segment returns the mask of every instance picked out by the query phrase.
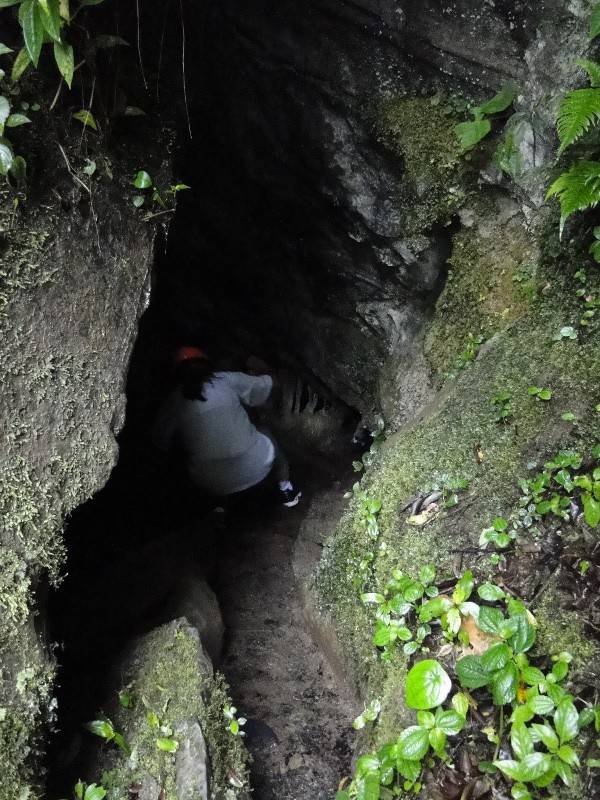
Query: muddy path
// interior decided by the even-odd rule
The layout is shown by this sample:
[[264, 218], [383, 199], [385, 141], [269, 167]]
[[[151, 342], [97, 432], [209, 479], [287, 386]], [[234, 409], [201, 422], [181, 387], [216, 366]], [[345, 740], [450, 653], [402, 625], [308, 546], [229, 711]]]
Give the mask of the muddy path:
[[[334, 796], [339, 782], [350, 766], [354, 734], [350, 724], [358, 712], [356, 700], [334, 673], [321, 650], [311, 636], [303, 611], [301, 596], [294, 574], [294, 546], [317, 491], [327, 484], [333, 506], [343, 490], [328, 473], [318, 470], [310, 475], [303, 469], [303, 499], [299, 507], [289, 510], [276, 507], [232, 512], [226, 522], [215, 586], [226, 625], [225, 649], [220, 667], [226, 676], [239, 714], [248, 718], [246, 744], [253, 757], [252, 784], [256, 800], [328, 800]], [[299, 567], [305, 572], [313, 566], [305, 560]]]

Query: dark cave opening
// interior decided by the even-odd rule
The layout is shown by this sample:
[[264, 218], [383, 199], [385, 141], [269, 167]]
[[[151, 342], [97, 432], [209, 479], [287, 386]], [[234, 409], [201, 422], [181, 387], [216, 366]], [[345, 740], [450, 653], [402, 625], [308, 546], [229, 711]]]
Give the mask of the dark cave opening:
[[[193, 139], [187, 138], [185, 109], [181, 109], [174, 175], [192, 187], [181, 194], [167, 234], [158, 247], [151, 302], [142, 320], [129, 371], [126, 424], [119, 437], [120, 458], [106, 487], [71, 515], [64, 534], [69, 554], [64, 584], [51, 596], [47, 638], [59, 643], [58, 728], [51, 747], [48, 793], [66, 792], [93, 764], [96, 744], [82, 726], [99, 715], [108, 699], [115, 659], [131, 639], [183, 613], [195, 615], [188, 596], [207, 581], [225, 601], [225, 651], [221, 664], [236, 696], [236, 680], [249, 680], [242, 653], [228, 651], [228, 640], [249, 650], [269, 646], [259, 637], [240, 645], [245, 636], [227, 632], [239, 598], [223, 574], [240, 559], [252, 587], [252, 572], [265, 550], [275, 559], [292, 549], [298, 522], [281, 524], [261, 503], [234, 521], [231, 529], [241, 538], [225, 540], [211, 511], [214, 504], [191, 487], [181, 465], [164, 461], [153, 450], [149, 435], [154, 416], [171, 383], [173, 347], [183, 343], [203, 345], [224, 369], [243, 369], [247, 356], [254, 355], [291, 375], [274, 428], [291, 455], [308, 503], [326, 488], [351, 479], [351, 461], [361, 450], [351, 439], [363, 413], [369, 421], [378, 410], [378, 375], [391, 351], [418, 342], [423, 324], [441, 287], [452, 229], [437, 229], [421, 260], [406, 260], [398, 241], [389, 174], [401, 179], [402, 165], [372, 136], [371, 121], [337, 130], [344, 115], [329, 92], [323, 93], [305, 58], [303, 71], [273, 51], [262, 63], [248, 34], [239, 37], [237, 51], [227, 39], [232, 10], [209, 4], [207, 11], [188, 21], [188, 40], [202, 43], [188, 76], [189, 110]], [[364, 186], [355, 187], [368, 210], [347, 205], [352, 166], [334, 158], [348, 143], [355, 136], [363, 147], [360, 168], [369, 176]], [[260, 800], [269, 800], [276, 787], [260, 771], [271, 769], [269, 737], [258, 727], [254, 780]], [[334, 786], [333, 763], [350, 762], [349, 743], [340, 736], [334, 761], [309, 784], [314, 797], [327, 796]], [[205, 643], [219, 667], [223, 629], [207, 624]], [[282, 14], [270, 17], [272, 42], [285, 41], [289, 32]], [[266, 628], [283, 625], [275, 610], [259, 623]], [[301, 728], [304, 720], [295, 716], [303, 701], [292, 703], [286, 714]], [[319, 730], [309, 726], [303, 734], [319, 750]], [[262, 521], [276, 534], [267, 541], [257, 533]], [[304, 690], [318, 707], [313, 683]], [[229, 69], [218, 75], [223, 52]], [[166, 50], [167, 68], [175, 56]], [[284, 592], [279, 613], [286, 613]], [[276, 579], [271, 591], [283, 590]], [[327, 786], [317, 784], [327, 774]]]

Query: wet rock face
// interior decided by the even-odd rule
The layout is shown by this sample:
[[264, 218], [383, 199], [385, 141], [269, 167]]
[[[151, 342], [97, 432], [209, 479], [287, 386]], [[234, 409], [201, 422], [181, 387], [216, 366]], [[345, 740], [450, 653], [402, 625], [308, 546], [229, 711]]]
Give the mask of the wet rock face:
[[[574, 18], [553, 0], [545, 3], [407, 2], [377, 0], [343, 3], [326, 0], [306, 3], [224, 0], [189, 21], [191, 39], [202, 42], [203, 57], [190, 67], [193, 125], [197, 136], [191, 147], [198, 174], [189, 177], [195, 188], [179, 221], [189, 249], [176, 253], [179, 261], [194, 264], [185, 280], [190, 317], [228, 319], [239, 328], [243, 323], [274, 349], [296, 355], [347, 402], [366, 412], [381, 404], [381, 396], [402, 382], [388, 373], [401, 370], [418, 340], [426, 312], [439, 290], [449, 249], [448, 216], [440, 210], [438, 226], [430, 218], [415, 238], [407, 231], [406, 164], [380, 142], [375, 130], [380, 99], [405, 93], [431, 95], [440, 89], [480, 97], [494, 93], [508, 78], [525, 85], [527, 69], [541, 58], [533, 46], [540, 31]], [[417, 381], [424, 388], [415, 402], [405, 399], [397, 421], [409, 418], [428, 396], [428, 371], [420, 368]], [[431, 187], [421, 181], [409, 203], [426, 202]], [[200, 274], [202, 300], [189, 294], [194, 272]], [[384, 387], [376, 386], [385, 364]], [[207, 245], [206, 230], [217, 246]], [[548, 58], [543, 73], [548, 83]]]
[[[124, 202], [120, 181], [99, 180], [94, 187], [94, 206], [68, 173], [57, 148], [45, 156], [43, 177], [15, 213], [5, 185], [0, 191], [0, 230], [2, 237], [0, 303], [0, 367], [3, 376], [0, 471], [0, 722], [0, 799], [25, 796], [29, 772], [25, 764], [37, 755], [36, 743], [43, 738], [43, 722], [51, 718], [57, 701], [52, 700], [54, 664], [45, 647], [45, 601], [41, 591], [35, 620], [31, 613], [35, 589], [61, 574], [65, 555], [60, 531], [67, 514], [104, 485], [117, 458], [116, 436], [122, 426], [125, 410], [125, 376], [139, 318], [146, 305], [155, 232], [135, 216]], [[82, 156], [63, 139], [64, 144], [74, 162]], [[39, 763], [31, 765], [35, 782], [42, 778]], [[114, 161], [126, 174], [132, 167], [115, 156]]]

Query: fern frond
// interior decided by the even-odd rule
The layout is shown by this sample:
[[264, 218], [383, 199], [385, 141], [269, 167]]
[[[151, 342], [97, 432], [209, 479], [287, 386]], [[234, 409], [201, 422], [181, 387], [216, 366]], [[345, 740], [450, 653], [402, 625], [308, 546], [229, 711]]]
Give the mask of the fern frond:
[[560, 142], [559, 155], [570, 145], [580, 138], [600, 116], [600, 88], [577, 89], [566, 95], [561, 104], [557, 124], [558, 133]]
[[600, 65], [596, 62], [586, 59], [580, 59], [575, 63], [581, 68], [586, 71], [589, 77], [591, 86], [594, 88], [600, 87]]
[[547, 199], [554, 196], [558, 198], [561, 210], [560, 233], [561, 237], [567, 218], [575, 212], [594, 207], [600, 202], [600, 162], [592, 161], [582, 161], [576, 163], [566, 172], [562, 173], [550, 187], [547, 193]]

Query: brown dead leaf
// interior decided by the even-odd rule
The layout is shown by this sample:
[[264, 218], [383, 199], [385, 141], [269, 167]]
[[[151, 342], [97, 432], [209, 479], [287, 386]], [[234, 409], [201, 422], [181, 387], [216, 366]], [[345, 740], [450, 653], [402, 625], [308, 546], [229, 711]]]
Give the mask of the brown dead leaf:
[[479, 464], [483, 463], [485, 456], [484, 452], [481, 447], [481, 446], [478, 442], [474, 447], [474, 451], [476, 462]]
[[438, 503], [432, 503], [422, 512], [416, 515], [410, 516], [407, 521], [411, 525], [420, 527], [428, 524], [434, 520], [439, 515], [441, 510], [437, 504]]
[[500, 640], [500, 637], [494, 636], [483, 631], [478, 627], [475, 619], [471, 616], [467, 616], [463, 618], [460, 630], [466, 633], [468, 637], [470, 646], [469, 648], [463, 648], [463, 655], [481, 655], [493, 645]]

